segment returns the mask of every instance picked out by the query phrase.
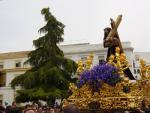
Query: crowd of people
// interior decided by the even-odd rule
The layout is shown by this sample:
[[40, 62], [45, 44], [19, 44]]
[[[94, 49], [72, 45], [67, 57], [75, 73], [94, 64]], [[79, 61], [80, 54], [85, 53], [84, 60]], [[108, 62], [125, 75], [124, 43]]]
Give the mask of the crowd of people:
[[[16, 104], [16, 102], [13, 102], [11, 106], [9, 105], [5, 107], [1, 104], [3, 103], [0, 103], [0, 113], [83, 113], [83, 112], [81, 112], [77, 106], [73, 104], [71, 104], [67, 106], [62, 109], [59, 105], [56, 104], [55, 106], [42, 106], [36, 105], [38, 104], [32, 105], [28, 104], [23, 107], [18, 107]], [[143, 110], [139, 108], [136, 109], [131, 111], [111, 111], [101, 112], [103, 113], [150, 113], [150, 109], [146, 108], [148, 109]], [[90, 113], [88, 110], [87, 112], [85, 110], [84, 113]], [[91, 113], [100, 113], [100, 112], [92, 112], [91, 110]]]
[[15, 101], [14, 103], [13, 101], [12, 105], [9, 105], [5, 107], [1, 104], [3, 103], [0, 103], [0, 113], [62, 113], [62, 111], [60, 107], [61, 106], [56, 105], [58, 106], [47, 106], [49, 105], [40, 106], [36, 104], [35, 105], [27, 104], [23, 107], [18, 107]]

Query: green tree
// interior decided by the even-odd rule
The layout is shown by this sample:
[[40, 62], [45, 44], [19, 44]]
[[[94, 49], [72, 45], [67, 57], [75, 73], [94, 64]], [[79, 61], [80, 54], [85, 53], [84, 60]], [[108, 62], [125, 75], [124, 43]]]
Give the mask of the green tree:
[[40, 37], [38, 39], [33, 41], [33, 45], [35, 46], [35, 50], [31, 51], [28, 56], [28, 60], [25, 62], [28, 63], [33, 67], [24, 73], [24, 74], [20, 75], [12, 80], [11, 85], [14, 89], [17, 86], [22, 86], [21, 90], [18, 90], [17, 93], [16, 97], [16, 101], [21, 102], [33, 101], [44, 100], [48, 102], [54, 102], [55, 98], [64, 98], [66, 97], [68, 93], [67, 93], [69, 85], [70, 82], [74, 82], [73, 76], [75, 73], [77, 66], [75, 62], [69, 59], [64, 57], [63, 51], [61, 51], [57, 44], [64, 41], [63, 40], [64, 28], [65, 26], [60, 22], [49, 12], [49, 8], [45, 8], [41, 10], [41, 14], [44, 15], [45, 21], [46, 21], [46, 25], [42, 27], [39, 31], [40, 34], [44, 34]]

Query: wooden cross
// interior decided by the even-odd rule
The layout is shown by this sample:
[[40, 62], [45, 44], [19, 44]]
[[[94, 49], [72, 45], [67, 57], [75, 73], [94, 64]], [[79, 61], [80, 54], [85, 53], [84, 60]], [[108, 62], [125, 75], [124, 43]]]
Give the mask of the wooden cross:
[[114, 36], [117, 31], [117, 29], [122, 19], [122, 15], [119, 15], [116, 20], [114, 23], [114, 21], [111, 17], [110, 21], [111, 19], [111, 25], [112, 29], [108, 35], [108, 37], [114, 37]]
[[112, 18], [111, 19], [110, 17], [111, 25], [112, 28], [107, 37], [108, 38], [112, 37], [113, 38], [115, 34], [117, 35], [119, 42], [119, 46], [121, 51], [123, 52], [123, 50], [121, 42], [118, 34], [117, 29], [118, 28], [120, 23], [121, 23], [122, 17], [122, 15], [118, 15], [118, 16], [115, 22]]
[[[123, 54], [123, 50], [121, 42], [118, 34], [117, 29], [122, 19], [122, 15], [119, 15], [116, 20], [115, 22], [113, 19], [109, 19], [111, 20], [111, 28], [112, 26], [111, 30], [108, 35], [106, 39], [106, 40], [110, 40], [114, 38], [118, 38], [118, 45], [116, 46], [119, 46], [121, 54], [122, 52]], [[125, 75], [127, 75], [131, 80], [135, 80], [135, 79], [129, 68], [126, 68], [124, 71]], [[111, 49], [111, 48], [112, 47], [108, 48]]]

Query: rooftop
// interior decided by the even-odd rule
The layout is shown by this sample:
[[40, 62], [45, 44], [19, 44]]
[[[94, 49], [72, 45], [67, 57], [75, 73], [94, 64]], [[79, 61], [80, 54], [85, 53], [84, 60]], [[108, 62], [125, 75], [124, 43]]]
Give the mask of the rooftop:
[[[59, 45], [60, 49], [62, 49], [64, 53], [64, 54], [79, 53], [86, 52], [101, 51], [106, 50], [106, 48], [103, 48], [103, 44], [98, 44], [82, 43], [78, 43], [80, 44], [75, 44], [63, 45]], [[26, 58], [28, 55], [30, 51], [21, 51], [17, 52], [12, 52], [4, 53], [0, 53], [0, 60], [9, 59], [22, 58]], [[129, 49], [127, 48], [132, 49], [134, 48], [131, 47], [131, 43], [129, 42], [123, 42], [122, 44], [124, 49]]]
[[21, 58], [27, 57], [30, 51], [20, 51], [18, 52], [12, 52], [4, 53], [0, 53], [0, 60], [8, 59]]

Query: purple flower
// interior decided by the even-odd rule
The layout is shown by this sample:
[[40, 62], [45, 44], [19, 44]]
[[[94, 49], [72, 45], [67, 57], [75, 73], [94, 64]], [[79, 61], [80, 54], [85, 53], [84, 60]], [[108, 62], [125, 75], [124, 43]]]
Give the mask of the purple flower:
[[86, 83], [88, 83], [91, 87], [94, 92], [99, 90], [102, 85], [101, 81], [102, 82], [106, 83], [112, 86], [113, 86], [117, 85], [115, 84], [121, 81], [121, 79], [118, 73], [118, 69], [115, 67], [111, 65], [105, 64], [99, 64], [101, 65], [94, 66], [91, 70], [87, 70], [82, 73], [81, 73], [79, 81], [77, 85], [79, 88]]

